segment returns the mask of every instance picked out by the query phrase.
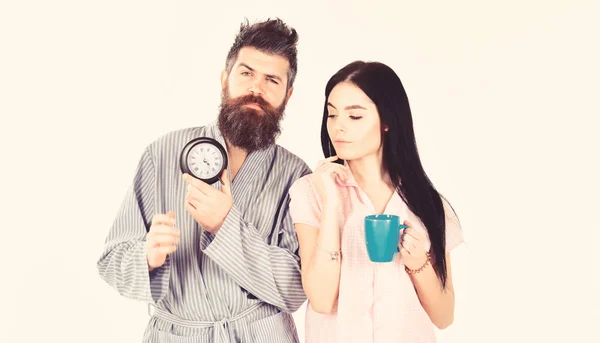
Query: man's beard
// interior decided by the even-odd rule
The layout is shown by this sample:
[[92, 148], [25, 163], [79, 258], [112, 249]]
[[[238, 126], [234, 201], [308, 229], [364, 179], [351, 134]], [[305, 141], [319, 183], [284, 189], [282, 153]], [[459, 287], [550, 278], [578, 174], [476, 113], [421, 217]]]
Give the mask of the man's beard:
[[[264, 149], [274, 144], [276, 139], [280, 133], [280, 122], [284, 115], [284, 111], [286, 104], [286, 100], [276, 109], [260, 96], [256, 96], [251, 94], [234, 98], [230, 98], [228, 89], [226, 87], [223, 91], [218, 120], [218, 125], [219, 129], [227, 141], [234, 146], [243, 149], [248, 153], [258, 150]], [[262, 111], [255, 108], [244, 106], [251, 103], [258, 104]]]

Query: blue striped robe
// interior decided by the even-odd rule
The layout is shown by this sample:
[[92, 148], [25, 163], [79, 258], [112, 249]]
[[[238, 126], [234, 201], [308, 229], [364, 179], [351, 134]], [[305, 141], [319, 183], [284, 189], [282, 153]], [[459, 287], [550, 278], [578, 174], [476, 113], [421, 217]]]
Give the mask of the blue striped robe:
[[[148, 302], [152, 308], [151, 315], [142, 342], [299, 342], [292, 315], [306, 299], [301, 280], [297, 239], [288, 209], [289, 201], [288, 190], [295, 180], [312, 171], [299, 157], [277, 145], [249, 154], [232, 184], [233, 206], [224, 223], [216, 235], [204, 231], [184, 207], [187, 189], [179, 167], [179, 154], [187, 142], [196, 137], [205, 136], [215, 138], [225, 146], [225, 142], [214, 122], [209, 125], [170, 132], [158, 138], [145, 149], [139, 162], [134, 178], [105, 241], [105, 248], [97, 264], [100, 277], [123, 296]], [[168, 256], [164, 265], [150, 272], [146, 261], [145, 238], [154, 214], [172, 211], [176, 213], [176, 226], [182, 231], [177, 251]], [[213, 187], [220, 188], [220, 183], [216, 182]]]

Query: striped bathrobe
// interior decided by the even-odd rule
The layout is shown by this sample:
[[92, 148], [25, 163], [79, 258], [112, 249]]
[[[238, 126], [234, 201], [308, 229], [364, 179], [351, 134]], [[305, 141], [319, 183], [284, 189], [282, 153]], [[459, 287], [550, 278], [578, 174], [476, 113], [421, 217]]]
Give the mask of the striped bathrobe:
[[[187, 189], [179, 167], [179, 154], [187, 142], [196, 137], [205, 136], [215, 138], [225, 146], [224, 140], [214, 122], [205, 126], [174, 131], [162, 136], [147, 146], [141, 157], [134, 178], [105, 241], [105, 248], [97, 264], [100, 276], [123, 296], [148, 302], [150, 317], [148, 325], [143, 335], [143, 342], [299, 342], [291, 313], [297, 310], [306, 299], [301, 282], [297, 237], [288, 211], [289, 199], [288, 190], [295, 180], [310, 172], [308, 166], [299, 158], [278, 145], [249, 154], [232, 184], [233, 206], [216, 236], [206, 232], [184, 208]], [[146, 259], [145, 238], [154, 214], [172, 211], [176, 213], [176, 226], [182, 231], [177, 251], [168, 256], [164, 265], [149, 273]], [[220, 182], [212, 186], [220, 189]]]

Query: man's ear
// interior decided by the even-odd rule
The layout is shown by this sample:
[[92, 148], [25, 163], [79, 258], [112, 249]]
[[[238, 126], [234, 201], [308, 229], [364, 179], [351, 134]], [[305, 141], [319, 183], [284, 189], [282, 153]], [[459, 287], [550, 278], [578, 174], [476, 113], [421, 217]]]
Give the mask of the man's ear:
[[292, 87], [287, 91], [286, 102], [289, 101], [289, 100], [292, 95], [294, 88]]
[[228, 73], [226, 69], [224, 69], [221, 74], [221, 85], [223, 91], [226, 87], [228, 75]]

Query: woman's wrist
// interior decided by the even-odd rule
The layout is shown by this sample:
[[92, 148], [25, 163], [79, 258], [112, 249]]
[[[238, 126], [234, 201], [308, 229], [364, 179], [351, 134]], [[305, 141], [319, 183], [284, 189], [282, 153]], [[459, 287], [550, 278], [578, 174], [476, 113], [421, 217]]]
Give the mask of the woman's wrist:
[[405, 270], [408, 274], [412, 274], [413, 275], [419, 273], [429, 266], [431, 261], [431, 257], [429, 253], [427, 253], [426, 256], [425, 262], [418, 268], [414, 269], [408, 268], [405, 264]]

